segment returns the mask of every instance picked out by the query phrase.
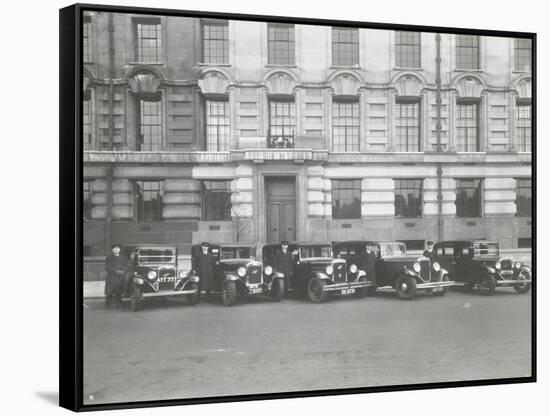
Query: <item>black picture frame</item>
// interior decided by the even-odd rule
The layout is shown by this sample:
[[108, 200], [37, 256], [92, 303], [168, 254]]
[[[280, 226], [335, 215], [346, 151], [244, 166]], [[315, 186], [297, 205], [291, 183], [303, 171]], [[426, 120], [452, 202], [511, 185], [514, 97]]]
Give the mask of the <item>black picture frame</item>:
[[82, 202], [83, 156], [82, 141], [75, 138], [82, 137], [82, 87], [83, 75], [82, 52], [82, 12], [87, 11], [207, 18], [221, 18], [235, 20], [250, 20], [266, 22], [353, 27], [376, 29], [414, 31], [438, 33], [473, 34], [483, 36], [505, 37], [530, 39], [532, 43], [532, 157], [531, 167], [533, 196], [531, 232], [533, 265], [536, 265], [536, 194], [537, 100], [536, 33], [459, 28], [320, 19], [223, 13], [85, 4], [76, 4], [60, 10], [59, 30], [60, 34], [60, 106], [59, 113], [60, 135], [60, 181], [60, 266], [59, 305], [60, 317], [59, 360], [59, 402], [62, 407], [76, 411], [85, 411], [243, 401], [381, 392], [537, 382], [537, 285], [535, 268], [531, 296], [531, 358], [531, 376], [510, 378], [428, 383], [355, 388], [214, 397], [202, 397], [182, 399], [85, 405], [83, 399], [83, 251]]

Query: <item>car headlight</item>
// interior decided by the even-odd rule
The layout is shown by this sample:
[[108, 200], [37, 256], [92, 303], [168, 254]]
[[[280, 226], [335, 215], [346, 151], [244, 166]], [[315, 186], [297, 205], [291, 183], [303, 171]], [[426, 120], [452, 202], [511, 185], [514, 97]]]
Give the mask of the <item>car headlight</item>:
[[139, 285], [143, 285], [144, 284], [144, 280], [141, 278], [136, 278], [135, 277], [134, 282]]
[[154, 271], [152, 270], [148, 272], [147, 277], [151, 280], [155, 279], [157, 277], [157, 273]]
[[181, 270], [179, 273], [179, 277], [183, 279], [183, 278], [187, 278], [189, 274], [186, 270]]
[[270, 275], [274, 272], [273, 271], [272, 267], [268, 265], [268, 266], [265, 267], [264, 272], [265, 274], [269, 276]]
[[242, 278], [243, 277], [246, 275], [246, 269], [242, 266], [238, 268], [237, 272], [238, 276]]
[[414, 263], [413, 268], [416, 273], [420, 273], [421, 269], [421, 267], [419, 263]]
[[521, 263], [519, 262], [517, 262], [514, 264], [515, 268], [519, 269], [521, 267]]
[[440, 264], [436, 262], [434, 262], [432, 268], [433, 266], [433, 268], [435, 272], [439, 272], [441, 268]]
[[357, 266], [358, 265], [352, 264], [350, 267], [350, 272], [352, 273], [356, 273], [358, 269]]
[[331, 265], [327, 265], [325, 270], [326, 272], [326, 274], [331, 275], [333, 274], [333, 267]]
[[502, 269], [501, 268], [501, 263], [497, 261], [495, 264], [495, 268], [498, 270]]

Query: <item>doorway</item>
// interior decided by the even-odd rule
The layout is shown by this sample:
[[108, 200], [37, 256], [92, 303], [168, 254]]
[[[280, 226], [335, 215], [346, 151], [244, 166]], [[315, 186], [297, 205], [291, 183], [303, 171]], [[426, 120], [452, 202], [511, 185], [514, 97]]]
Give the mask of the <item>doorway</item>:
[[273, 177], [265, 179], [265, 183], [267, 210], [267, 243], [279, 242], [285, 240], [292, 241], [296, 239], [296, 177]]

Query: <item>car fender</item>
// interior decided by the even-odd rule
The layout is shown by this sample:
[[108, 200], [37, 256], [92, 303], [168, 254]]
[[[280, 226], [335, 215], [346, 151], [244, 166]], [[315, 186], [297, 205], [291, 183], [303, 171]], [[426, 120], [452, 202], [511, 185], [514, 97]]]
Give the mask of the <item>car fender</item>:
[[320, 272], [314, 272], [311, 276], [311, 278], [318, 278], [322, 280], [327, 280], [332, 281], [332, 280], [326, 273]]
[[520, 272], [526, 272], [530, 274], [532, 273], [531, 270], [531, 268], [527, 266], [523, 265], [520, 268]]
[[489, 266], [485, 265], [481, 265], [479, 269], [479, 272], [486, 272], [493, 275], [497, 273], [497, 272], [496, 268]]
[[366, 277], [367, 275], [367, 274], [364, 270], [360, 270], [360, 268], [357, 272], [357, 277], [356, 275], [355, 281], [360, 281], [358, 280], [362, 277]]
[[241, 279], [238, 275], [231, 273], [225, 273], [224, 280], [231, 281], [240, 281]]
[[272, 279], [282, 279], [284, 278], [284, 274], [283, 273], [275, 272], [274, 271]]
[[449, 275], [449, 274], [447, 270], [443, 268], [442, 268], [437, 272], [436, 273], [436, 281], [442, 281], [443, 276], [447, 275], [448, 277]]

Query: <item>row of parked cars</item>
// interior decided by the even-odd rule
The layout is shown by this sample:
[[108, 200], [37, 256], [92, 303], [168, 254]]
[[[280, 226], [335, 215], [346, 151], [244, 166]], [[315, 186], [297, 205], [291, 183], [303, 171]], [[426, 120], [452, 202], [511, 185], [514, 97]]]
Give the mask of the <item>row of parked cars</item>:
[[[280, 302], [285, 292], [305, 296], [315, 303], [323, 302], [332, 295], [352, 295], [359, 298], [374, 294], [379, 289], [393, 289], [399, 299], [413, 299], [420, 290], [440, 296], [444, 295], [451, 286], [461, 286], [478, 291], [483, 295], [492, 295], [497, 287], [511, 286], [519, 293], [527, 293], [531, 287], [531, 269], [525, 264], [500, 255], [498, 243], [485, 241], [448, 241], [436, 243], [429, 257], [407, 255], [405, 243], [355, 240], [327, 243], [310, 243], [290, 242], [288, 249], [292, 254], [293, 272], [287, 279], [275, 269], [275, 257], [280, 249], [280, 244], [268, 244], [263, 246], [261, 256], [257, 256], [255, 245], [235, 244], [210, 244], [209, 252], [215, 259], [214, 290], [220, 294], [224, 305], [231, 306], [244, 296], [266, 296]], [[134, 311], [140, 307], [142, 299], [163, 296], [185, 296], [191, 305], [197, 303], [200, 287], [200, 277], [195, 270], [185, 270], [178, 267], [176, 246], [142, 245], [123, 247], [133, 264], [133, 288], [126, 295]], [[368, 246], [375, 254], [375, 276], [360, 269], [360, 255]], [[201, 245], [192, 246], [192, 258], [201, 253]]]

